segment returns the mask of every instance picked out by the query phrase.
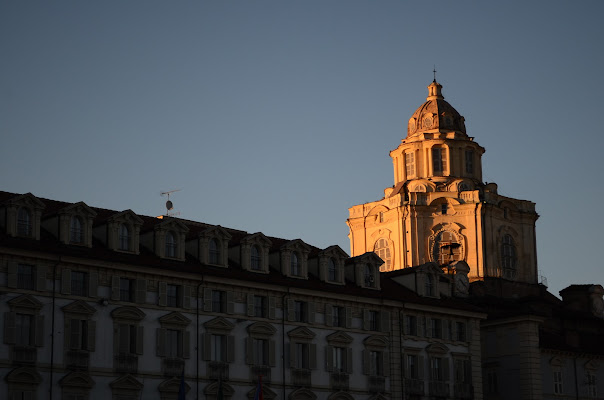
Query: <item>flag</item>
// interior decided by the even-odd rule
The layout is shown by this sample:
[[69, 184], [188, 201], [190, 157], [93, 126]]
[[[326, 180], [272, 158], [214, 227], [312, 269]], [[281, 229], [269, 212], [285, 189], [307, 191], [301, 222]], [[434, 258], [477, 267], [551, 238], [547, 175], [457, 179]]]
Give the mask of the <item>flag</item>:
[[186, 400], [186, 390], [184, 376], [184, 367], [183, 369], [181, 379], [179, 387], [178, 395], [177, 400]]
[[262, 377], [263, 376], [259, 375], [258, 383], [254, 397], [254, 400], [263, 400], [262, 383]]

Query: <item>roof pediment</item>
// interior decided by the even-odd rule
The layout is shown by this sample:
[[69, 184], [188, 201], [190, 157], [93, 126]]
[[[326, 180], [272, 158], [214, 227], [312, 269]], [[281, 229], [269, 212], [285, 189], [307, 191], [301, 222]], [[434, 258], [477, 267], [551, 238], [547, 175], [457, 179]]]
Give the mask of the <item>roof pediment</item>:
[[85, 302], [81, 300], [77, 300], [61, 308], [64, 313], [75, 314], [93, 315], [97, 310]]
[[211, 226], [201, 232], [200, 231], [199, 237], [209, 238], [213, 237], [217, 237], [223, 240], [230, 240], [232, 236], [233, 235], [229, 234], [227, 230], [220, 226]]
[[260, 244], [267, 247], [271, 245], [272, 243], [265, 235], [260, 232], [256, 232], [258, 233], [251, 234], [241, 239], [241, 243], [248, 244]]
[[204, 327], [208, 330], [229, 332], [233, 330], [234, 328], [234, 324], [222, 317], [217, 317], [213, 319], [204, 323]]
[[42, 308], [43, 304], [31, 295], [22, 295], [12, 299], [7, 302], [11, 309], [15, 308], [24, 309], [30, 309], [38, 311]]
[[298, 327], [288, 332], [287, 335], [290, 337], [295, 337], [295, 338], [311, 340], [316, 336], [312, 331], [305, 327]]
[[369, 263], [377, 266], [382, 265], [384, 262], [376, 253], [372, 252], [366, 252], [366, 253], [353, 257], [349, 258], [346, 262], [346, 264], [365, 264]]
[[110, 222], [114, 222], [129, 223], [135, 225], [142, 226], [144, 222], [138, 215], [131, 210], [128, 209], [113, 215], [107, 219], [109, 223]]
[[171, 218], [163, 218], [160, 223], [159, 223], [153, 228], [157, 231], [165, 231], [172, 230], [179, 231], [185, 233], [189, 231], [189, 229], [184, 223], [177, 219]]
[[191, 320], [183, 315], [179, 312], [172, 312], [159, 318], [159, 322], [162, 324], [166, 324], [186, 326], [190, 324]]
[[113, 310], [111, 313], [112, 317], [115, 319], [133, 320], [140, 321], [145, 318], [146, 314], [138, 308], [130, 306], [123, 306]]
[[292, 251], [299, 251], [303, 253], [309, 253], [311, 249], [312, 248], [300, 239], [296, 239], [288, 242], [281, 246], [281, 250]]
[[34, 209], [41, 210], [46, 207], [44, 203], [31, 193], [26, 193], [24, 194], [18, 195], [7, 200], [5, 204], [13, 206], [26, 206]]
[[332, 245], [323, 250], [318, 253], [319, 257], [325, 257], [344, 258], [348, 258], [349, 256], [348, 254], [337, 245]]
[[90, 218], [94, 218], [97, 214], [93, 209], [84, 203], [85, 202], [80, 201], [80, 202], [69, 205], [59, 210], [58, 214], [62, 214], [75, 215], [73, 214], [83, 215]]

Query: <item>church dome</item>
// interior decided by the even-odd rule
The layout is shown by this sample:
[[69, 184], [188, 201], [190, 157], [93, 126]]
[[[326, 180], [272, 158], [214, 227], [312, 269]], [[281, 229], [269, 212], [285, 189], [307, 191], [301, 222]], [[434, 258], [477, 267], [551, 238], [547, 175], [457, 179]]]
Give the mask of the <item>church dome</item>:
[[429, 95], [426, 100], [414, 113], [409, 121], [408, 126], [407, 139], [425, 132], [446, 132], [457, 131], [466, 134], [464, 119], [444, 98], [441, 92], [442, 86], [434, 80], [428, 87], [429, 91]]

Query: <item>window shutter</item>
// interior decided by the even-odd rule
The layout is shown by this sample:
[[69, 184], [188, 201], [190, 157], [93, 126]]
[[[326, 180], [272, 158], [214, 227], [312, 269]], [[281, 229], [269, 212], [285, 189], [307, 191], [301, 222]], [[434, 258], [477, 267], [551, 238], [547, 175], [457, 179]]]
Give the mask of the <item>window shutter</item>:
[[143, 340], [144, 338], [143, 334], [144, 330], [144, 326], [137, 326], [136, 329], [136, 354], [141, 355], [143, 354], [144, 344]]
[[4, 312], [4, 344], [16, 344], [16, 312]]
[[333, 326], [333, 306], [330, 304], [326, 304], [325, 307], [325, 325], [330, 327]]
[[370, 367], [369, 362], [370, 364], [369, 350], [365, 349], [363, 349], [362, 352], [363, 370], [363, 374], [368, 375], [370, 374]]
[[452, 340], [456, 340], [458, 339], [457, 334], [457, 325], [455, 321], [449, 322], [450, 324], [450, 339]]
[[70, 335], [71, 329], [72, 319], [65, 316], [64, 321], [64, 348], [67, 349], [71, 349], [71, 333]]
[[183, 346], [182, 357], [186, 359], [190, 358], [190, 347], [191, 335], [189, 331], [185, 330], [184, 332], [183, 330]]
[[289, 353], [290, 358], [289, 356], [290, 366], [291, 368], [295, 368], [296, 364], [296, 342], [290, 340]]
[[325, 353], [326, 369], [329, 373], [333, 371], [333, 355], [334, 347], [329, 345], [325, 347]]
[[252, 294], [247, 294], [247, 311], [246, 315], [252, 317], [255, 315], [254, 304], [254, 295]]
[[67, 294], [67, 295], [71, 294], [71, 269], [64, 269], [62, 270], [61, 289], [61, 294]]
[[[45, 291], [46, 289], [46, 276], [47, 268], [44, 266], [37, 266], [36, 269], [36, 290], [41, 291]], [[55, 279], [54, 275], [53, 277], [52, 276], [53, 280]]]
[[79, 350], [81, 342], [81, 321], [78, 319], [70, 319], [70, 330], [65, 334], [70, 336], [70, 348]]
[[418, 379], [422, 380], [423, 378], [424, 380], [424, 373], [425, 369], [424, 356], [418, 356]]
[[118, 276], [112, 276], [111, 291], [111, 300], [119, 300], [120, 298], [120, 277]]
[[466, 333], [466, 342], [471, 342], [472, 340], [472, 332], [473, 322], [471, 321], [467, 322], [469, 323], [464, 324], [464, 326]]
[[352, 308], [350, 307], [346, 307], [345, 310], [345, 327], [347, 328], [351, 328], [352, 326]]
[[40, 347], [44, 345], [44, 317], [43, 315], [39, 315], [35, 317], [35, 346]]
[[187, 285], [184, 285], [181, 292], [182, 294], [181, 304], [184, 309], [191, 309], [191, 286]]
[[136, 297], [135, 299], [136, 303], [143, 304], [146, 302], [147, 283], [146, 279], [136, 279]]
[[411, 372], [409, 363], [410, 357], [409, 355], [404, 355], [404, 377], [409, 379], [410, 377], [411, 379]]
[[156, 347], [156, 355], [159, 357], [164, 357], [166, 353], [166, 329], [162, 328], [157, 328], [156, 331], [157, 332], [156, 336], [157, 340]]
[[276, 300], [274, 296], [273, 298], [272, 296], [268, 298], [269, 304], [269, 318], [271, 319], [275, 319]]
[[234, 295], [232, 291], [228, 291], [227, 293], [226, 291], [226, 298], [227, 298], [226, 302], [227, 302], [226, 306], [227, 314], [234, 314]]
[[416, 318], [417, 336], [421, 337], [425, 336], [425, 328], [424, 323], [425, 321], [423, 317], [421, 316], [417, 316]]
[[118, 352], [123, 354], [124, 353], [129, 353], [129, 325], [125, 324], [120, 324], [118, 328]]
[[208, 288], [204, 288], [204, 303], [203, 310], [207, 312], [211, 312], [212, 310], [212, 290]]
[[211, 335], [207, 333], [203, 333], [202, 336], [202, 344], [203, 348], [202, 357], [203, 360], [207, 361], [211, 360]]
[[389, 332], [390, 330], [390, 312], [386, 311], [381, 311], [380, 314], [380, 331], [383, 332]]
[[8, 273], [7, 280], [8, 278], [7, 286], [10, 288], [17, 288], [18, 282], [18, 278], [17, 274], [18, 268], [18, 263], [11, 260], [8, 264]]
[[294, 300], [290, 299], [288, 299], [287, 302], [287, 320], [290, 321], [295, 321], [295, 311]]
[[409, 317], [405, 315], [404, 314], [402, 318], [403, 328], [403, 333], [404, 335], [408, 335], [410, 334]]
[[229, 335], [225, 338], [227, 338], [227, 362], [233, 362], [234, 360], [235, 341], [233, 335]]
[[87, 350], [91, 351], [95, 351], [96, 347], [96, 321], [90, 320], [88, 320], [88, 344], [87, 342], [88, 347]]
[[309, 350], [309, 368], [311, 369], [315, 369], [316, 367], [316, 344], [312, 343], [311, 342], [308, 346]]
[[255, 360], [253, 358], [254, 351], [253, 346], [253, 338], [249, 336], [245, 339], [245, 361], [247, 365], [253, 365]]
[[158, 305], [161, 306], [166, 306], [167, 302], [167, 283], [165, 282], [159, 282], [158, 285]]
[[385, 376], [389, 376], [390, 372], [390, 368], [389, 353], [386, 351], [382, 351], [383, 371], [383, 375]]
[[365, 330], [369, 330], [370, 328], [369, 314], [369, 310], [363, 310], [363, 329]]
[[275, 341], [273, 340], [268, 340], [268, 358], [269, 366], [274, 367], [276, 366], [275, 347]]
[[449, 381], [449, 359], [443, 358], [443, 377], [444, 381]]
[[98, 294], [98, 273], [94, 272], [90, 272], [89, 275], [89, 294], [88, 292], [89, 297], [97, 298]]
[[352, 348], [346, 348], [346, 371], [349, 375], [350, 374], [353, 372], [352, 367], [353, 367], [352, 358]]
[[315, 320], [315, 306], [313, 302], [307, 302], [307, 320], [306, 322], [310, 324], [314, 324]]

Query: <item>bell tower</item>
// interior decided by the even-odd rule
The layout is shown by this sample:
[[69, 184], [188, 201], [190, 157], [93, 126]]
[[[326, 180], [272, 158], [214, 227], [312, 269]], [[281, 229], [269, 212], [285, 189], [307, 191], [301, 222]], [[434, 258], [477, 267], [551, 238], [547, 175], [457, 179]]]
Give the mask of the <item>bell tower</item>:
[[535, 224], [538, 217], [534, 203], [498, 195], [496, 183], [482, 183], [482, 156], [485, 151], [466, 131], [464, 119], [444, 98], [441, 85], [435, 80], [428, 87], [428, 96], [425, 102], [416, 110], [408, 121], [407, 134], [398, 147], [390, 152], [394, 171], [394, 186], [384, 189], [384, 196], [381, 200], [350, 207], [348, 221], [352, 257], [372, 250], [384, 260], [383, 271], [395, 270], [419, 265], [429, 262], [446, 265], [463, 259], [470, 267], [469, 278], [475, 280], [488, 276], [529, 283], [537, 283]]

